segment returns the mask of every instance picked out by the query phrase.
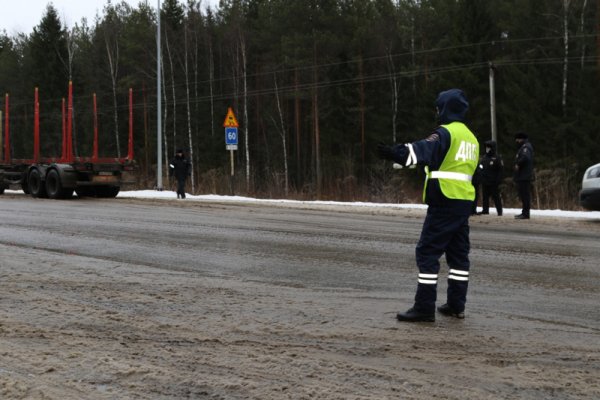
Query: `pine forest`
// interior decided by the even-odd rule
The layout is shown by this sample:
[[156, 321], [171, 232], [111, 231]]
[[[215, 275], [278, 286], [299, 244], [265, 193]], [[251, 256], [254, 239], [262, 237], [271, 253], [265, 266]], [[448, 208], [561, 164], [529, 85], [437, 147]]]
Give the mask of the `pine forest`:
[[[184, 149], [194, 166], [188, 189], [197, 194], [234, 194], [266, 198], [315, 199], [344, 201], [419, 202], [423, 171], [396, 170], [376, 156], [377, 143], [404, 143], [427, 137], [436, 126], [434, 101], [440, 90], [463, 88], [471, 103], [467, 122], [482, 144], [491, 137], [495, 125], [499, 151], [505, 161], [505, 177], [502, 189], [507, 206], [518, 203], [510, 175], [516, 151], [514, 133], [526, 131], [536, 151], [535, 208], [578, 209], [577, 197], [583, 171], [600, 160], [600, 0], [223, 0], [213, 8], [195, 0], [162, 0], [160, 18], [160, 70], [157, 66], [157, 1], [141, 1], [137, 7], [109, 0], [93, 21], [82, 20], [67, 28], [51, 2], [33, 32], [16, 34], [0, 32], [0, 93], [10, 95], [11, 154], [25, 159], [32, 152], [34, 89], [39, 88], [42, 153], [49, 156], [60, 152], [62, 99], [66, 97], [70, 80], [73, 84], [74, 153], [90, 155], [93, 131], [92, 98], [96, 94], [102, 156], [121, 157], [127, 150], [130, 87], [133, 91], [134, 139], [139, 188], [157, 187], [157, 126], [160, 119], [163, 170], [178, 147]], [[239, 147], [234, 152], [226, 151], [223, 122], [230, 106], [239, 122]], [[173, 187], [166, 172], [162, 170], [166, 189]], [[157, 70], [161, 71], [161, 89], [157, 91]], [[161, 110], [157, 109], [157, 92], [161, 97]]]

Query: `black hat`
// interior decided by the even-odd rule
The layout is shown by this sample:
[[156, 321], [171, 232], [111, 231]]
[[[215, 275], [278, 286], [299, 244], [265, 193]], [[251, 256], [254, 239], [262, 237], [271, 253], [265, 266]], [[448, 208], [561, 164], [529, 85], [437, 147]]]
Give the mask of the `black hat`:
[[183, 149], [179, 148], [180, 149], [177, 149], [176, 153], [183, 153], [184, 152]]
[[528, 135], [526, 133], [522, 132], [519, 132], [515, 134], [515, 139], [528, 139]]

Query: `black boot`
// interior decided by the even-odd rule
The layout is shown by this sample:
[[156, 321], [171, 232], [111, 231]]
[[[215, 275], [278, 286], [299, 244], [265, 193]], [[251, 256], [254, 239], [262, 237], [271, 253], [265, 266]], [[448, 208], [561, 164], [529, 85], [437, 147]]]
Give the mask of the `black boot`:
[[451, 316], [460, 319], [464, 319], [465, 317], [464, 312], [458, 312], [456, 311], [451, 307], [447, 304], [438, 307], [437, 310], [442, 314], [446, 316]]
[[416, 311], [413, 307], [405, 312], [398, 312], [397, 317], [398, 321], [409, 322], [435, 322], [435, 314], [424, 313]]

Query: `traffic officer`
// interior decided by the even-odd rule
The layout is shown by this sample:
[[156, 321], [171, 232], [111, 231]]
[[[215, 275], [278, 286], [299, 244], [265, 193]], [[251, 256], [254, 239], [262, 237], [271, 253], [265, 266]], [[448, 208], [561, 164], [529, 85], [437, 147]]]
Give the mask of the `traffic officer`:
[[519, 132], [515, 134], [515, 140], [518, 150], [515, 159], [513, 179], [517, 187], [518, 195], [522, 203], [522, 209], [521, 214], [514, 216], [515, 219], [530, 219], [531, 197], [531, 183], [534, 177], [534, 150], [532, 145], [530, 142], [527, 134], [523, 132]]
[[502, 158], [497, 152], [497, 143], [493, 140], [489, 140], [484, 143], [486, 151], [481, 160], [479, 166], [482, 189], [482, 210], [481, 214], [489, 214], [489, 199], [492, 198], [494, 202], [498, 216], [502, 216], [503, 210], [499, 187], [499, 186], [502, 181], [502, 177], [504, 165]]
[[175, 176], [177, 183], [177, 198], [186, 199], [185, 184], [188, 177], [191, 173], [191, 164], [185, 156], [183, 150], [184, 149], [177, 149], [175, 156], [171, 161], [169, 165], [169, 176]]
[[447, 303], [437, 308], [441, 314], [462, 319], [464, 315], [470, 268], [469, 253], [470, 247], [468, 223], [475, 195], [475, 189], [471, 183], [472, 177], [478, 165], [479, 155], [479, 147], [477, 139], [464, 123], [469, 104], [463, 91], [459, 89], [451, 89], [440, 93], [436, 101], [437, 117], [440, 124], [427, 138], [410, 143], [391, 146], [380, 144], [378, 148], [379, 157], [391, 160], [405, 167], [416, 165], [423, 166], [426, 174], [423, 197], [428, 207], [420, 238], [416, 248], [416, 260], [419, 271], [414, 306], [407, 311], [398, 313], [396, 318], [400, 321], [435, 321], [435, 306], [437, 294], [437, 285], [440, 266], [439, 260], [444, 253], [449, 267], [447, 297]]

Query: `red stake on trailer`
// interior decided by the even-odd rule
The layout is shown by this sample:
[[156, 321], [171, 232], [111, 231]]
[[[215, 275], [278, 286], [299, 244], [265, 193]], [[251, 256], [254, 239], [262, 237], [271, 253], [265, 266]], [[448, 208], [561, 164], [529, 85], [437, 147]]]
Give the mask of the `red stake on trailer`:
[[39, 127], [40, 129], [39, 122], [39, 92], [36, 86], [34, 97], [34, 150], [33, 159], [34, 163], [38, 163], [40, 156], [40, 132]]
[[67, 142], [66, 133], [66, 105], [65, 98], [62, 98], [62, 143], [61, 156], [60, 161], [65, 163], [66, 159], [66, 140]]
[[134, 156], [133, 151], [133, 92], [131, 87], [129, 90], [129, 128], [128, 151], [127, 161], [132, 161]]
[[68, 102], [68, 106], [67, 129], [67, 158], [66, 162], [71, 163], [73, 162], [72, 133], [72, 115], [73, 109], [72, 86], [72, 81], [69, 82]]
[[9, 123], [9, 96], [8, 92], [5, 96], [5, 138], [4, 143], [5, 147], [4, 158], [4, 162], [9, 163], [11, 162], [10, 147]]
[[98, 153], [98, 132], [97, 109], [97, 102], [96, 93], [94, 93], [93, 96], [93, 119], [94, 129], [93, 148], [92, 162], [97, 162], [99, 154]]

